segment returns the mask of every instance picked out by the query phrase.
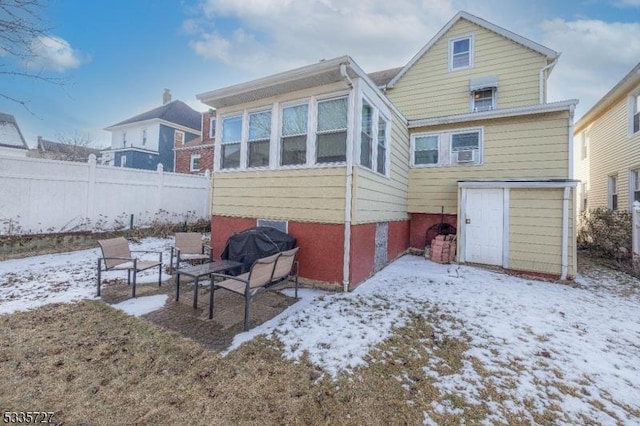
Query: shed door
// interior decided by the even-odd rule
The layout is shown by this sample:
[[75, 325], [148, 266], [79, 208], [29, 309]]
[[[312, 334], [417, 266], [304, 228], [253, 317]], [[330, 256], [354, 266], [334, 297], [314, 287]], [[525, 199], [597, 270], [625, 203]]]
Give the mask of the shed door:
[[503, 189], [467, 189], [465, 212], [465, 260], [469, 262], [493, 265], [502, 265], [503, 243]]

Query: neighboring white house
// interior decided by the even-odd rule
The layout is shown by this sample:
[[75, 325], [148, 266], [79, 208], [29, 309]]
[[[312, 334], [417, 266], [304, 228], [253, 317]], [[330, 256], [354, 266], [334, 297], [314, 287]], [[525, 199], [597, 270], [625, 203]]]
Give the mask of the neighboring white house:
[[0, 155], [5, 155], [27, 157], [28, 147], [16, 121], [14, 117], [10, 114], [0, 113]]

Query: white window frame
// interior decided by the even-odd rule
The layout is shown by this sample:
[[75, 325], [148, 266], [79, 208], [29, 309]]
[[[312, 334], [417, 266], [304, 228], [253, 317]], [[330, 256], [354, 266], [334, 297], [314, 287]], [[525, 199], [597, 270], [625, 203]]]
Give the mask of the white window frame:
[[185, 141], [185, 132], [179, 130], [175, 130], [174, 133], [174, 145], [175, 145], [177, 141], [180, 145], [184, 145]]
[[[414, 168], [453, 167], [465, 167], [482, 166], [484, 163], [484, 127], [474, 127], [472, 128], [458, 129], [440, 132], [424, 132], [412, 134], [410, 139], [411, 157], [411, 167]], [[478, 132], [478, 152], [476, 161], [467, 163], [460, 163], [454, 162], [454, 153], [452, 145], [454, 135], [461, 134], [472, 133]], [[438, 136], [438, 164], [415, 164], [415, 143], [417, 138], [423, 136]]]
[[607, 207], [612, 210], [616, 210], [620, 208], [619, 203], [618, 190], [619, 184], [617, 175], [608, 175], [607, 198]]
[[588, 182], [582, 182], [580, 186], [580, 192], [581, 200], [580, 198], [579, 208], [580, 212], [586, 211], [588, 207], [588, 195], [589, 191]]
[[[628, 96], [628, 135], [631, 136], [640, 135], [640, 87], [638, 87]], [[636, 120], [638, 120], [637, 129], [633, 127], [636, 125]]]
[[[475, 45], [474, 38], [474, 34], [471, 33], [458, 36], [454, 38], [450, 38], [448, 44], [449, 48], [448, 53], [448, 59], [449, 71], [456, 71], [466, 69], [473, 68], [474, 64], [474, 49]], [[453, 67], [454, 52], [454, 44], [465, 39], [469, 39], [469, 61], [467, 65], [463, 66]]]
[[634, 167], [629, 172], [629, 186], [628, 184], [629, 192], [629, 198], [628, 196], [629, 204], [629, 211], [632, 211], [636, 193], [638, 193], [640, 199], [640, 167]]
[[[358, 167], [386, 178], [390, 178], [390, 139], [392, 131], [392, 122], [390, 118], [390, 112], [381, 101], [375, 102], [375, 93], [363, 90], [359, 98], [355, 111], [358, 123], [355, 128], [356, 136], [354, 141], [355, 145], [355, 153], [354, 162]], [[361, 164], [362, 134], [362, 110], [365, 102], [372, 108], [371, 149], [371, 167]], [[378, 163], [379, 127], [381, 119], [386, 122], [385, 131], [385, 146], [384, 173], [378, 172]]]
[[[486, 87], [486, 88], [475, 90], [471, 92], [471, 99], [470, 106], [472, 112], [480, 112], [493, 110], [497, 108], [497, 87]], [[491, 105], [489, 108], [485, 108], [479, 109], [476, 105], [476, 101], [475, 94], [479, 92], [483, 92], [491, 90]], [[481, 100], [487, 99], [486, 97]]]
[[[190, 159], [190, 171], [192, 172], [196, 172], [201, 170], [201, 168], [199, 162], [201, 159], [201, 155], [199, 154], [191, 154]], [[195, 160], [198, 160], [198, 168], [194, 167]]]
[[[340, 96], [337, 96], [315, 99], [314, 106], [315, 124], [314, 122], [313, 153], [313, 164], [319, 164], [323, 165], [327, 164], [331, 165], [334, 164], [345, 164], [347, 153], [349, 149], [349, 97], [345, 95]], [[318, 130], [319, 118], [319, 103], [328, 102], [345, 98], [347, 106], [347, 115], [346, 119], [347, 125], [345, 128], [336, 129], [321, 131]], [[318, 135], [336, 133], [345, 131], [345, 160], [334, 162], [318, 162], [317, 149], [318, 151]]]
[[[277, 145], [278, 149], [278, 167], [283, 169], [294, 168], [307, 167], [313, 164], [313, 161], [310, 161], [310, 157], [315, 158], [313, 151], [315, 147], [310, 142], [311, 135], [315, 134], [315, 132], [309, 131], [313, 120], [311, 118], [313, 114], [311, 103], [309, 99], [302, 101], [299, 100], [288, 103], [281, 104], [278, 111], [278, 141]], [[292, 164], [282, 165], [282, 159], [283, 137], [283, 126], [284, 110], [293, 107], [301, 106], [306, 104], [307, 108], [307, 117], [305, 154], [306, 158], [305, 162], [298, 164]], [[294, 135], [287, 135], [286, 137], [302, 136], [302, 133]]]
[[126, 137], [127, 139], [127, 133], [128, 132], [124, 131], [122, 133], [122, 146], [125, 147], [126, 147], [127, 142]]
[[141, 136], [142, 146], [145, 146], [147, 141], [147, 129], [145, 128], [143, 128], [141, 134], [142, 132]]
[[[372, 104], [366, 97], [363, 97], [361, 104], [360, 113], [361, 127], [360, 125], [359, 146], [360, 152], [358, 158], [358, 164], [365, 169], [373, 171], [374, 169], [374, 141], [377, 137], [377, 130], [374, 134], [374, 128], [377, 129], [377, 123], [376, 110]], [[369, 138], [369, 150], [370, 158], [369, 156], [370, 165], [363, 164], [362, 159], [362, 147], [363, 142], [362, 137], [365, 133]], [[371, 118], [370, 127], [367, 132], [364, 128], [364, 124], [362, 121], [362, 116], [365, 105], [371, 109]]]
[[[271, 163], [271, 142], [273, 119], [273, 112], [271, 108], [262, 108], [256, 110], [246, 111], [246, 115], [243, 118], [243, 127], [245, 121], [247, 126], [246, 133], [246, 142], [243, 137], [241, 145], [246, 154], [246, 169], [261, 169], [268, 168]], [[269, 138], [250, 139], [250, 124], [251, 116], [257, 114], [261, 114], [264, 113], [270, 113], [270, 121]], [[269, 160], [267, 164], [263, 166], [252, 166], [249, 164], [250, 158], [250, 144], [257, 142], [265, 142], [265, 141], [269, 143], [269, 151], [268, 149]]]
[[[220, 148], [216, 154], [219, 170], [238, 170], [243, 168], [242, 154], [243, 150], [242, 143], [245, 133], [246, 135], [245, 125], [246, 121], [244, 113], [233, 112], [223, 117], [220, 123], [222, 132], [221, 138], [219, 138], [220, 142], [219, 146]], [[239, 140], [224, 141], [224, 121], [229, 119], [238, 118], [238, 116], [241, 120], [241, 134]], [[238, 167], [224, 167], [223, 149], [224, 145], [232, 145], [237, 143], [239, 146], [240, 157]]]
[[[375, 154], [374, 171], [379, 174], [384, 176], [388, 176], [389, 150], [389, 138], [390, 120], [385, 117], [379, 110], [378, 113], [378, 118], [376, 138]], [[379, 148], [383, 147], [385, 155], [381, 164], [379, 153]], [[381, 145], [380, 137], [381, 124], [384, 124], [383, 128], [384, 130], [384, 138]], [[380, 169], [382, 163], [383, 170], [381, 173]]]
[[209, 138], [215, 138], [216, 132], [216, 117], [214, 116], [215, 117], [210, 117], [209, 124]]

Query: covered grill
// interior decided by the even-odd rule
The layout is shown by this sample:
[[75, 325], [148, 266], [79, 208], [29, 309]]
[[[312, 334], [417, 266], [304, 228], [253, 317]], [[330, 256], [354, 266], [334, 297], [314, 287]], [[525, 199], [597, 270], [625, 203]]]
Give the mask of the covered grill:
[[284, 251], [292, 249], [296, 246], [296, 238], [275, 228], [266, 226], [250, 228], [234, 234], [228, 239], [225, 247], [221, 255], [221, 259], [233, 260], [243, 263], [243, 267], [233, 271], [234, 275], [248, 272], [252, 264], [258, 259]]

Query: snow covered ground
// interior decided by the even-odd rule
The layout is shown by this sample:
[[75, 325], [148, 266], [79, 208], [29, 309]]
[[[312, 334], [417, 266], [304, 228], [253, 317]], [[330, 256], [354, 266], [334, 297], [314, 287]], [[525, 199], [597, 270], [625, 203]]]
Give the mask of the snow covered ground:
[[[449, 375], [434, 375], [433, 367], [445, 361], [434, 355], [425, 361], [424, 374], [435, 381], [441, 392], [463, 396], [471, 405], [482, 402], [509, 407], [533, 406], [536, 411], [560, 409], [568, 423], [583, 423], [582, 414], [599, 423], [640, 423], [640, 418], [632, 416], [640, 411], [640, 301], [638, 281], [627, 278], [622, 285], [614, 272], [578, 278], [573, 286], [516, 277], [473, 267], [435, 264], [417, 256], [403, 256], [350, 293], [329, 293], [307, 289], [300, 290], [301, 300], [273, 319], [235, 338], [230, 350], [260, 334], [276, 336], [284, 343], [286, 357], [296, 361], [304, 354], [331, 376], [362, 365], [373, 347], [391, 335], [396, 327], [406, 324], [410, 313], [426, 313], [435, 307], [444, 314], [435, 326], [439, 334], [470, 340], [470, 349], [465, 353], [464, 368]], [[95, 266], [98, 250], [85, 250], [80, 252], [42, 256], [0, 262], [0, 314], [27, 309], [54, 302], [68, 302], [95, 296]], [[139, 298], [124, 304], [123, 309], [138, 315], [163, 305], [163, 300]], [[489, 385], [496, 385], [509, 395], [505, 401], [481, 401], [480, 393]], [[167, 259], [170, 240], [148, 239], [135, 249], [164, 250]], [[480, 361], [489, 375], [482, 375], [473, 368], [473, 360]], [[152, 283], [158, 278], [150, 271], [140, 282]], [[577, 392], [564, 392], [559, 389], [559, 382]], [[436, 402], [438, 412], [453, 409]], [[497, 414], [488, 421], [505, 422], [504, 418]], [[426, 414], [425, 423], [431, 423]]]

